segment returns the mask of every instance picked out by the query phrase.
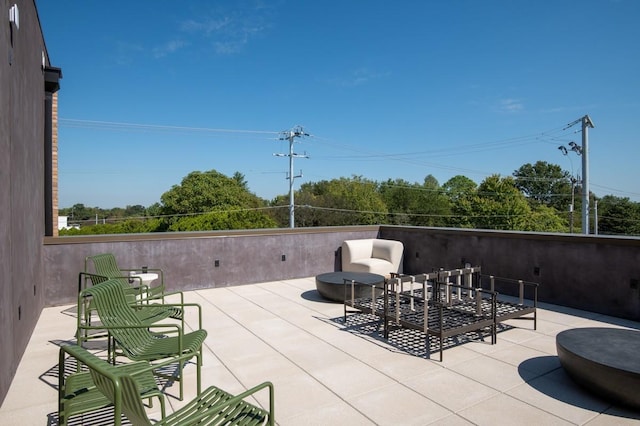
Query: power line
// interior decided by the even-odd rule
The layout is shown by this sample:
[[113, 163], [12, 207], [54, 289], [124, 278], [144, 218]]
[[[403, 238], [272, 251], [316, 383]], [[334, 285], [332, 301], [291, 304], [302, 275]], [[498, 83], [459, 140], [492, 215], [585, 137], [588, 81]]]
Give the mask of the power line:
[[298, 208], [305, 208], [313, 210], [331, 211], [339, 213], [358, 213], [382, 215], [398, 215], [420, 217], [454, 218], [503, 218], [526, 217], [531, 215], [531, 213], [515, 214], [503, 214], [467, 215], [445, 214], [432, 214], [424, 213], [402, 212], [387, 212], [381, 211], [359, 210], [325, 207], [306, 205], [297, 205]]
[[[367, 157], [387, 159], [397, 159], [403, 157], [413, 157], [421, 155], [438, 156], [460, 155], [460, 153], [469, 153], [502, 148], [506, 146], [517, 146], [541, 141], [549, 135], [559, 132], [561, 128], [556, 128], [534, 134], [510, 138], [489, 142], [450, 146], [445, 148], [399, 153], [392, 154], [366, 151], [356, 147], [342, 144], [330, 143], [328, 139], [319, 137], [315, 137], [319, 142], [326, 145], [345, 149], [351, 151], [365, 153], [361, 156], [354, 156], [346, 157], [351, 159], [363, 157]], [[338, 156], [326, 158], [342, 158]]]
[[363, 154], [359, 155], [327, 156], [315, 156], [314, 158], [321, 159], [353, 161], [373, 161], [386, 160], [397, 161], [407, 164], [412, 164], [421, 167], [429, 167], [461, 173], [468, 173], [485, 176], [493, 174], [485, 171], [457, 167], [452, 165], [423, 161], [416, 157], [425, 155], [430, 159], [472, 154], [473, 153], [520, 146], [542, 142], [552, 144], [558, 144], [547, 140], [551, 140], [562, 137], [563, 127], [557, 127], [545, 131], [528, 135], [504, 139], [486, 143], [478, 143], [452, 146], [450, 143], [448, 148], [433, 149], [429, 150], [397, 153], [393, 154], [369, 151], [350, 145], [332, 143], [329, 139], [315, 136], [314, 141], [328, 146]]
[[[116, 217], [104, 217], [100, 220], [106, 221], [108, 223], [113, 223], [131, 220], [167, 219], [175, 218], [192, 217], [210, 214], [220, 214], [237, 213], [255, 211], [259, 211], [276, 210], [284, 208], [286, 206], [265, 206], [267, 207], [245, 208], [217, 209], [204, 212], [186, 213], [180, 213], [161, 215], [138, 216]], [[74, 219], [73, 223], [81, 224], [84, 222], [94, 222], [95, 218], [90, 218], [88, 219]]]
[[165, 125], [143, 124], [119, 122], [99, 121], [75, 119], [67, 119], [63, 118], [59, 120], [59, 125], [65, 127], [77, 128], [100, 129], [121, 130], [125, 131], [132, 130], [147, 130], [163, 132], [178, 132], [183, 131], [213, 133], [234, 133], [257, 134], [267, 134], [276, 135], [280, 133], [276, 131], [256, 130], [230, 129], [198, 127]]
[[[488, 172], [458, 167], [437, 163], [421, 161], [415, 157], [422, 155], [428, 155], [432, 158], [459, 155], [462, 151], [466, 154], [518, 146], [534, 143], [544, 143], [557, 145], [561, 138], [583, 130], [569, 131], [572, 127], [581, 122], [583, 117], [564, 126], [554, 128], [541, 132], [483, 143], [477, 143], [453, 146], [446, 148], [392, 154], [368, 151], [352, 145], [336, 143], [327, 138], [314, 135], [314, 142], [349, 151], [362, 153], [362, 155], [330, 156], [318, 156], [313, 158], [321, 159], [354, 161], [367, 159], [373, 160], [392, 160], [424, 167], [429, 167], [463, 173], [469, 173], [479, 175], [492, 175]], [[149, 124], [63, 118], [60, 118], [59, 123], [61, 127], [124, 131], [182, 132], [260, 135], [282, 135], [282, 132], [266, 130], [234, 129]], [[619, 193], [638, 197], [640, 194], [594, 184], [594, 186]], [[120, 173], [118, 170], [110, 173]]]
[[627, 194], [625, 195], [640, 197], [640, 193], [637, 193], [626, 191], [621, 190], [609, 187], [591, 183], [592, 186], [604, 189], [604, 190], [616, 192], [620, 194]]

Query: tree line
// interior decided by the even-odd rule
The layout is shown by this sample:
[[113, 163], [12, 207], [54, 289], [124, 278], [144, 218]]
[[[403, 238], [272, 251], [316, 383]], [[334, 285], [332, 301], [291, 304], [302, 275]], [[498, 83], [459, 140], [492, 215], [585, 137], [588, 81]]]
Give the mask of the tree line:
[[[558, 165], [540, 161], [533, 164], [524, 164], [509, 176], [491, 175], [478, 184], [464, 175], [458, 175], [441, 184], [430, 174], [421, 182], [410, 182], [403, 179], [390, 179], [380, 182], [359, 176], [344, 177], [302, 184], [295, 194], [295, 226], [302, 227], [385, 224], [547, 232], [580, 232], [582, 189], [580, 183]], [[160, 201], [148, 207], [137, 205], [111, 209], [90, 208], [80, 204], [60, 210], [60, 214], [68, 216], [69, 225], [79, 225], [79, 229], [60, 230], [60, 235], [103, 234], [270, 228], [289, 227], [289, 195], [281, 195], [272, 200], [262, 199], [251, 192], [243, 174], [239, 172], [230, 177], [212, 170], [204, 172], [193, 171], [163, 194]], [[640, 235], [640, 204], [625, 198], [608, 195], [600, 198], [590, 193], [590, 205], [598, 207], [598, 234], [621, 235]], [[595, 223], [594, 211], [590, 223]]]

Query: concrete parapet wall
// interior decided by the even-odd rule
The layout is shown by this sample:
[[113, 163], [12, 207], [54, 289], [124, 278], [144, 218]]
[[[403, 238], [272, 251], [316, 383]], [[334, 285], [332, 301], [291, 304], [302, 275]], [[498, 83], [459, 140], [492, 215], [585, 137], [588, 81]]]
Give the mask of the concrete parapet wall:
[[640, 237], [617, 237], [575, 234], [550, 234], [479, 230], [382, 226], [380, 232], [380, 238], [401, 240], [405, 245], [404, 266], [406, 273], [430, 272], [441, 267], [448, 269], [460, 268], [466, 262], [482, 267], [483, 273], [509, 278], [539, 282], [539, 301], [640, 321]]
[[640, 321], [640, 239], [614, 237], [457, 229], [391, 226], [304, 228], [233, 232], [229, 231], [194, 233], [182, 233], [51, 238], [45, 240], [44, 259], [46, 304], [61, 304], [75, 302], [78, 273], [83, 270], [85, 256], [105, 252], [113, 252], [122, 268], [147, 266], [161, 268], [165, 273], [165, 283], [172, 291], [236, 285], [311, 276], [340, 269], [340, 246], [343, 240], [376, 237], [402, 241], [404, 245], [404, 272], [409, 273], [430, 272], [438, 268], [453, 269], [468, 263], [481, 266], [484, 273], [539, 283], [539, 301]]
[[109, 252], [114, 254], [121, 268], [136, 268], [144, 266], [163, 269], [166, 287], [170, 290], [187, 290], [254, 283], [311, 276], [330, 271], [340, 270], [339, 248], [344, 239], [376, 238], [380, 230], [377, 226], [359, 227], [283, 229], [248, 231], [235, 231], [149, 234], [50, 238], [45, 239], [44, 256], [47, 303], [51, 305], [71, 303], [77, 301], [78, 275], [84, 268], [84, 257], [94, 254]]

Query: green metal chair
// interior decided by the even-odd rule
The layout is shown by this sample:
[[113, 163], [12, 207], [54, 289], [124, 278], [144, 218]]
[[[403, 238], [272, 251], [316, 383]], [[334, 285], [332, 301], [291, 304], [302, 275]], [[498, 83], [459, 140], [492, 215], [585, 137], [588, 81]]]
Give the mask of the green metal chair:
[[[65, 426], [71, 416], [88, 413], [108, 407], [112, 405], [112, 401], [96, 388], [90, 373], [85, 366], [100, 363], [105, 364], [104, 368], [114, 373], [126, 373], [136, 383], [139, 397], [143, 400], [148, 399], [150, 405], [153, 398], [159, 398], [162, 416], [165, 417], [165, 405], [164, 394], [159, 390], [154, 377], [151, 364], [145, 361], [124, 364], [113, 366], [105, 362], [78, 345], [68, 345], [60, 347], [58, 370], [59, 384], [58, 389], [59, 395], [58, 418], [60, 426]], [[75, 358], [75, 371], [68, 374], [67, 369], [67, 361]], [[121, 417], [120, 407], [116, 407], [115, 416]]]
[[[235, 396], [214, 386], [208, 388], [194, 399], [181, 408], [153, 424], [158, 425], [239, 425], [243, 426], [274, 425], [274, 389], [272, 383], [265, 382], [239, 395]], [[117, 372], [107, 368], [105, 363], [96, 363], [90, 366], [90, 373], [98, 389], [118, 408], [117, 413], [121, 409], [124, 414], [133, 426], [147, 426], [152, 424], [147, 415], [140, 394], [140, 386], [132, 376], [124, 372]], [[269, 390], [269, 411], [244, 401], [246, 398], [265, 388]], [[120, 426], [121, 417], [114, 417], [114, 425]]]
[[124, 291], [117, 279], [111, 279], [84, 289], [79, 293], [78, 305], [85, 303], [84, 298], [90, 298], [100, 320], [100, 325], [85, 327], [89, 330], [93, 328], [107, 331], [113, 339], [109, 339], [108, 358], [115, 363], [117, 355], [123, 355], [134, 361], [155, 361], [165, 359], [174, 359], [178, 365], [178, 375], [169, 377], [179, 381], [180, 387], [180, 399], [183, 399], [183, 367], [188, 359], [195, 357], [197, 369], [197, 389], [199, 394], [201, 386], [202, 345], [207, 335], [206, 331], [201, 328], [202, 316], [200, 305], [193, 303], [179, 305], [183, 307], [197, 307], [199, 321], [197, 330], [187, 333], [179, 324], [171, 323], [146, 324], [136, 314], [136, 309], [130, 306], [127, 302]]
[[[145, 286], [140, 277], [131, 276], [129, 272], [138, 271], [133, 269], [122, 269], [118, 267], [115, 257], [112, 253], [102, 253], [85, 257], [84, 272], [79, 275], [79, 292], [89, 284], [93, 285], [111, 279], [117, 279], [123, 288], [128, 302], [133, 305], [138, 304], [136, 314], [144, 323], [152, 324], [167, 318], [182, 319], [184, 315], [180, 306], [163, 307], [155, 306], [148, 308], [144, 307], [152, 301], [159, 301], [165, 304], [165, 296], [179, 295], [181, 304], [185, 303], [183, 292], [175, 292], [169, 293], [165, 292], [164, 278], [162, 269], [152, 269], [147, 271], [157, 273], [160, 284], [155, 286]], [[105, 337], [101, 334], [89, 336], [85, 325], [91, 326], [91, 316], [94, 309], [90, 302], [83, 306], [78, 305], [78, 319], [77, 338], [80, 344], [92, 338]]]
[[[164, 275], [162, 269], [153, 268], [146, 271], [158, 274], [159, 285], [149, 286], [143, 285], [141, 278], [130, 274], [133, 272], [140, 272], [140, 269], [123, 269], [118, 266], [115, 256], [111, 253], [96, 254], [85, 258], [84, 272], [92, 273], [110, 278], [121, 278], [124, 289], [128, 283], [134, 290], [131, 294], [135, 294], [135, 290], [144, 293], [144, 298], [147, 300], [159, 299], [164, 301], [165, 293]], [[182, 298], [181, 292], [170, 293], [173, 294], [180, 294]]]
[[[122, 279], [117, 279], [123, 287], [126, 300], [134, 309], [135, 314], [142, 323], [150, 325], [168, 318], [177, 319], [181, 321], [181, 325], [184, 330], [183, 303], [170, 305], [154, 303], [139, 303], [135, 296], [130, 291], [128, 284], [122, 285]], [[77, 329], [76, 338], [80, 346], [90, 339], [105, 338], [106, 333], [96, 333], [97, 328], [93, 320], [93, 316], [95, 309], [91, 298], [79, 298], [77, 308]], [[97, 284], [108, 280], [108, 277], [82, 272], [79, 275], [78, 289], [79, 293], [88, 286]], [[93, 334], [88, 333], [93, 329]]]
[[[265, 425], [274, 426], [274, 398], [273, 383], [265, 382], [239, 395], [235, 396], [212, 385], [186, 405], [154, 424], [159, 425], [240, 425], [244, 426]], [[146, 426], [152, 424], [144, 408], [140, 394], [139, 384], [128, 374], [114, 371], [106, 368], [106, 363], [96, 363], [89, 366], [91, 375], [97, 387], [114, 405], [119, 408], [134, 426]], [[248, 397], [265, 388], [269, 388], [269, 411], [244, 401]], [[115, 425], [120, 426], [120, 418], [115, 418]]]

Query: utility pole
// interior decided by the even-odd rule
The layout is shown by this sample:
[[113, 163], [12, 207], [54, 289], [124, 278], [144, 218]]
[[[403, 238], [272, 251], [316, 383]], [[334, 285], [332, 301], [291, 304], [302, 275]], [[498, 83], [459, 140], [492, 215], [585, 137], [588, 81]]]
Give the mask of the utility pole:
[[[565, 130], [581, 121], [582, 125], [582, 145], [578, 146], [574, 141], [568, 143], [570, 150], [582, 157], [582, 234], [589, 234], [589, 212], [590, 208], [589, 203], [589, 170], [588, 147], [588, 128], [593, 128], [595, 127], [588, 114], [568, 124], [563, 130]], [[561, 146], [557, 148], [566, 156], [568, 153], [567, 147]], [[572, 186], [572, 204], [571, 209], [573, 209], [573, 183]]]
[[581, 118], [582, 124], [582, 187], [582, 233], [585, 234], [589, 234], [589, 172], [588, 149], [588, 127], [593, 128], [595, 127], [589, 116], [587, 114]]
[[290, 228], [295, 228], [294, 199], [294, 193], [293, 186], [295, 177], [296, 178], [302, 177], [302, 172], [298, 175], [294, 176], [293, 171], [293, 162], [294, 158], [310, 158], [305, 154], [296, 154], [293, 150], [293, 146], [295, 138], [301, 138], [299, 137], [309, 136], [300, 125], [288, 131], [282, 132], [279, 140], [285, 140], [289, 141], [289, 154], [274, 154], [275, 156], [284, 157], [289, 157], [289, 172], [288, 176], [289, 182], [289, 206]]

